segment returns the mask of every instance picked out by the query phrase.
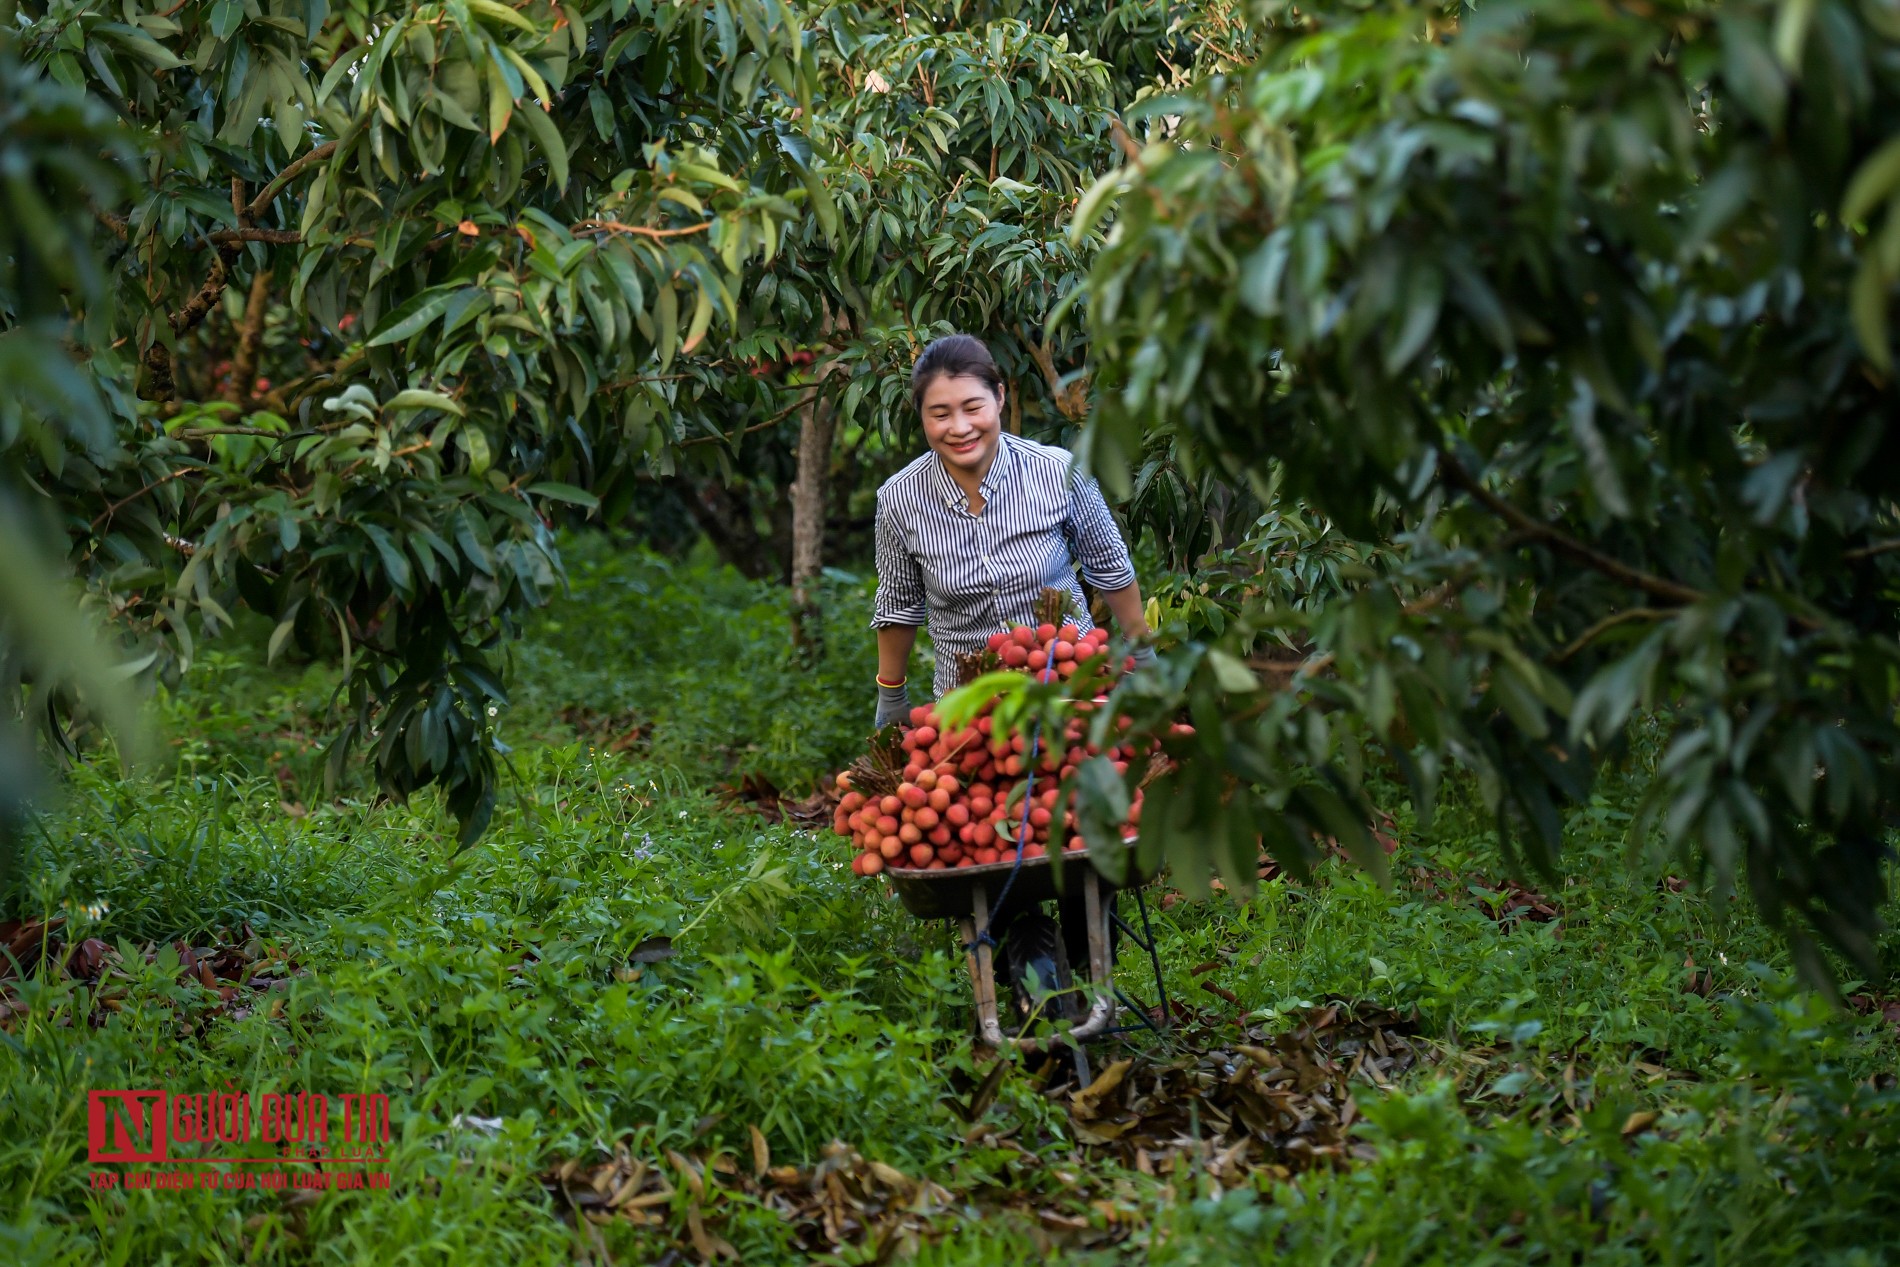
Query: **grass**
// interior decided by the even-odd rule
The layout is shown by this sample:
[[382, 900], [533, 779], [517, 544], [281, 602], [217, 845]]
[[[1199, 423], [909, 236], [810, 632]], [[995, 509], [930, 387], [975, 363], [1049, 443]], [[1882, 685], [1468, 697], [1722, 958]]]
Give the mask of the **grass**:
[[[1332, 995], [1414, 1010], [1436, 1056], [1391, 1090], [1360, 1087], [1362, 1161], [1342, 1171], [1224, 1185], [1188, 1168], [1142, 1176], [1077, 1150], [1062, 1111], [1026, 1072], [1007, 1077], [979, 1141], [953, 1107], [981, 1077], [965, 1036], [968, 986], [948, 932], [910, 920], [875, 886], [849, 876], [838, 842], [731, 806], [715, 788], [748, 780], [798, 793], [848, 756], [866, 721], [864, 586], [833, 581], [822, 654], [790, 667], [784, 596], [703, 564], [675, 564], [577, 542], [574, 591], [522, 645], [504, 727], [514, 769], [488, 837], [458, 858], [440, 807], [321, 795], [315, 746], [330, 681], [323, 668], [266, 670], [242, 643], [207, 658], [160, 706], [174, 759], [137, 777], [81, 768], [35, 854], [27, 905], [128, 951], [115, 999], [49, 970], [22, 980], [0, 1046], [0, 1260], [21, 1263], [646, 1262], [693, 1251], [689, 1220], [704, 1217], [747, 1263], [797, 1259], [787, 1222], [744, 1195], [677, 1196], [653, 1226], [566, 1224], [537, 1176], [620, 1144], [637, 1156], [748, 1154], [756, 1127], [778, 1162], [815, 1163], [833, 1142], [951, 1189], [958, 1204], [914, 1252], [918, 1263], [1016, 1263], [1056, 1244], [1040, 1210], [1093, 1223], [1101, 1247], [1068, 1257], [1165, 1263], [1888, 1263], [1900, 1259], [1900, 1126], [1894, 1029], [1795, 989], [1779, 944], [1742, 903], [1714, 904], [1655, 859], [1632, 866], [1619, 845], [1636, 784], [1613, 782], [1570, 819], [1566, 874], [1527, 901], [1496, 862], [1479, 814], [1453, 800], [1427, 836], [1391, 801], [1401, 843], [1391, 890], [1336, 862], [1305, 884], [1272, 879], [1244, 902], [1174, 903], [1156, 912], [1170, 991], [1209, 1012], [1272, 1018]], [[93, 1192], [85, 1153], [88, 1088], [146, 1086], [388, 1092], [393, 1112], [392, 1192], [328, 1194]], [[300, 968], [257, 1006], [229, 1007], [139, 944], [212, 944], [252, 935]], [[672, 938], [673, 958], [629, 963], [655, 937]], [[1154, 983], [1131, 961], [1125, 983], [1146, 994]]]

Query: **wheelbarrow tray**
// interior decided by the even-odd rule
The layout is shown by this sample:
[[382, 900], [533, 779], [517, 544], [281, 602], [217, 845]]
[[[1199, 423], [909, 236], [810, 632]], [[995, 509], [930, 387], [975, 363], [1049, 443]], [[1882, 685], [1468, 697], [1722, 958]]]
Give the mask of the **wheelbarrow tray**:
[[[1008, 861], [942, 869], [888, 868], [884, 872], [908, 914], [921, 919], [958, 918], [971, 916], [976, 909], [975, 889], [983, 889], [985, 907], [993, 905], [1016, 861], [1012, 856]], [[1020, 872], [1009, 894], [1010, 903], [1034, 903], [1054, 899], [1059, 892], [1052, 854], [1023, 859]], [[1153, 872], [1141, 874], [1132, 851], [1128, 859], [1129, 873], [1120, 884], [1114, 883], [1094, 866], [1086, 849], [1063, 852], [1061, 891], [1078, 892], [1082, 870], [1094, 871], [1105, 892], [1142, 884], [1153, 878]]]

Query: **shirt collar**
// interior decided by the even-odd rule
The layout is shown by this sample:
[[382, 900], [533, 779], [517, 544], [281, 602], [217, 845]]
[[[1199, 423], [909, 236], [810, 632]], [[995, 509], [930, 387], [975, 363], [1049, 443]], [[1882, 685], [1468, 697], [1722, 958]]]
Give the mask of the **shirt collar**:
[[[999, 434], [997, 447], [989, 469], [979, 486], [987, 503], [1006, 480], [1012, 467], [1011, 451], [1008, 434]], [[951, 509], [968, 509], [968, 498], [963, 489], [949, 473], [942, 459], [937, 457], [934, 474], [935, 488], [942, 499]]]

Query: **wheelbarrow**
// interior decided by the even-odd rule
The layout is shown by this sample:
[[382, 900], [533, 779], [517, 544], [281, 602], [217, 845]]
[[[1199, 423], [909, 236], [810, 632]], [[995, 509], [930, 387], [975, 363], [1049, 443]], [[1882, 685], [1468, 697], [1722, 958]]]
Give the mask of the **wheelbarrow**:
[[[888, 868], [885, 873], [905, 910], [916, 918], [954, 920], [965, 946], [973, 990], [977, 1039], [993, 1048], [1040, 1048], [1042, 1039], [1005, 1033], [998, 1012], [993, 946], [984, 936], [1000, 900], [1016, 911], [1059, 896], [1053, 857], [1045, 856], [938, 870]], [[1118, 989], [1113, 982], [1112, 933], [1116, 928], [1151, 956], [1164, 1021], [1169, 1015], [1159, 958], [1141, 889], [1154, 875], [1135, 872], [1132, 856], [1129, 873], [1119, 885], [1096, 869], [1086, 849], [1063, 852], [1061, 890], [1066, 895], [1080, 885], [1087, 938], [1087, 977], [1093, 988], [1088, 1015], [1055, 1039], [1072, 1047], [1079, 1077], [1088, 1082], [1088, 1060], [1082, 1044], [1137, 1027], [1115, 1025], [1117, 999], [1128, 1006], [1146, 1028], [1157, 1029], [1147, 1012]], [[1135, 930], [1116, 910], [1120, 890], [1132, 888], [1140, 910], [1142, 930]]]

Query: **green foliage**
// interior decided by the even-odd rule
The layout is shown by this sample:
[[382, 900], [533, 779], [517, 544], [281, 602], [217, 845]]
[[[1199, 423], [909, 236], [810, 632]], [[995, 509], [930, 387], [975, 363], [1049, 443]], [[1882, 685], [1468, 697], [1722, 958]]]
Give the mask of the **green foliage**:
[[818, 640], [833, 652], [788, 672], [790, 597], [785, 588], [698, 563], [675, 564], [602, 536], [570, 539], [563, 548], [572, 568], [572, 597], [535, 628], [516, 653], [517, 701], [527, 726], [568, 704], [579, 704], [603, 744], [638, 731], [637, 752], [676, 768], [740, 782], [749, 775], [800, 796], [857, 756], [868, 729], [864, 670], [854, 646], [868, 631], [870, 582], [840, 573], [822, 579]]
[[[825, 410], [860, 455], [885, 450], [910, 427], [903, 372], [922, 338], [958, 326], [994, 341], [1032, 428], [1063, 429], [1080, 417], [1078, 338], [1049, 331], [1048, 312], [1078, 285], [1097, 240], [1065, 234], [1077, 195], [1109, 161], [1119, 108], [1214, 61], [1213, 42], [1249, 43], [1226, 4], [1098, 3], [1056, 11], [1013, 3], [888, 8], [759, 0], [536, 0], [533, 4], [195, 0], [151, 12], [85, 0], [32, 0], [8, 11], [6, 79], [27, 102], [59, 102], [57, 165], [6, 197], [31, 246], [0, 278], [1, 351], [36, 388], [0, 406], [35, 429], [83, 395], [87, 445], [42, 439], [26, 468], [63, 518], [76, 566], [163, 675], [175, 672], [247, 607], [277, 624], [276, 645], [341, 659], [347, 676], [332, 742], [337, 778], [360, 749], [390, 795], [441, 785], [472, 840], [493, 808], [497, 750], [485, 716], [504, 696], [494, 652], [562, 580], [548, 531], [559, 519], [598, 511], [610, 522], [657, 515], [656, 486], [686, 486], [673, 511], [713, 499], [739, 520], [784, 495], [795, 416]], [[70, 335], [86, 365], [28, 354], [27, 324]], [[884, 463], [844, 461], [845, 480], [872, 479]]]
[[118, 670], [50, 561], [57, 557], [60, 532], [34, 473], [61, 472], [68, 450], [79, 453], [78, 470], [87, 470], [114, 448], [104, 393], [71, 354], [66, 335], [74, 324], [92, 338], [109, 329], [115, 295], [63, 204], [117, 205], [127, 190], [124, 165], [132, 149], [107, 108], [79, 92], [42, 80], [21, 63], [6, 32], [0, 29], [0, 384], [0, 604], [0, 889], [13, 882], [28, 800], [42, 789], [27, 726], [58, 739], [82, 692], [85, 708], [108, 725], [129, 756], [139, 751], [137, 723]]
[[[1167, 1261], [1364, 1261], [1502, 1261], [1532, 1237], [1565, 1262], [1716, 1261], [1745, 1233], [1763, 1262], [1799, 1262], [1858, 1245], [1873, 1263], [1891, 1241], [1895, 1104], [1865, 1080], [1895, 1068], [1893, 1031], [1878, 1019], [1851, 1021], [1788, 985], [1777, 939], [1744, 909], [1659, 883], [1654, 863], [1626, 866], [1618, 842], [1636, 790], [1612, 784], [1567, 823], [1575, 884], [1552, 890], [1558, 922], [1499, 920], [1482, 807], [1458, 779], [1431, 834], [1401, 819], [1392, 892], [1335, 863], [1304, 884], [1273, 880], [1244, 905], [1172, 903], [1154, 914], [1176, 1003], [1211, 978], [1260, 1018], [1333, 991], [1417, 1010], [1446, 1057], [1388, 1093], [1360, 1084], [1362, 1162], [1348, 1173], [1220, 1193], [1193, 1171], [1147, 1178], [1075, 1151], [1062, 1112], [1013, 1073], [988, 1121], [1025, 1150], [970, 1142], [952, 1106], [972, 1085], [962, 958], [952, 939], [849, 874], [837, 840], [720, 808], [704, 785], [741, 746], [673, 730], [744, 664], [752, 624], [785, 618], [771, 588], [576, 540], [576, 596], [555, 606], [505, 724], [519, 765], [480, 847], [455, 854], [453, 820], [432, 803], [321, 799], [288, 813], [274, 760], [305, 741], [336, 670], [315, 665], [298, 677], [229, 652], [201, 659], [165, 706], [180, 762], [163, 777], [88, 767], [36, 846], [28, 910], [67, 915], [73, 938], [206, 945], [250, 927], [306, 970], [281, 991], [282, 1007], [232, 1008], [178, 973], [175, 952], [129, 957], [116, 1008], [88, 1023], [98, 995], [47, 966], [9, 987], [21, 1006], [0, 1042], [0, 1111], [13, 1126], [0, 1150], [9, 1262], [232, 1258], [391, 1261], [449, 1252], [470, 1262], [569, 1262], [595, 1251], [559, 1220], [535, 1175], [615, 1141], [658, 1163], [666, 1147], [749, 1156], [748, 1125], [764, 1130], [777, 1163], [816, 1161], [832, 1138], [964, 1194], [1020, 1192], [1066, 1217], [1094, 1218], [1073, 1177], [1124, 1191], [1136, 1252]], [[298, 1240], [279, 1196], [91, 1191], [85, 1159], [85, 1090], [113, 1086], [225, 1086], [390, 1093], [393, 1192], [325, 1194], [305, 1211]], [[652, 723], [651, 749], [629, 755], [552, 736], [641, 651], [666, 692], [617, 702]], [[1016, 1262], [1036, 1235], [1031, 1218], [952, 1218], [920, 1262]], [[794, 1261], [788, 1228], [769, 1210], [749, 1209], [719, 1226], [749, 1262]], [[621, 1224], [601, 1229], [616, 1259], [649, 1262], [683, 1234], [689, 1201], [682, 1193], [660, 1244]], [[847, 586], [827, 601], [840, 620], [864, 620], [869, 598]], [[672, 937], [674, 957], [633, 965], [628, 954], [653, 937]], [[1708, 995], [1685, 992], [1688, 957], [1713, 972]], [[1150, 994], [1146, 966], [1129, 957], [1123, 985]], [[703, 596], [684, 629], [673, 587]], [[1661, 1115], [1623, 1140], [1630, 1111]]]
[[[714, 314], [732, 315], [740, 261], [772, 252], [804, 191], [777, 196], [796, 150], [749, 129], [759, 109], [783, 124], [809, 104], [811, 81], [795, 15], [774, 2], [421, 5], [190, 2], [158, 12], [58, 0], [7, 8], [7, 161], [42, 164], [10, 178], [0, 291], [0, 359], [25, 361], [0, 421], [51, 436], [16, 457], [63, 521], [79, 570], [168, 672], [248, 606], [309, 652], [339, 655], [349, 670], [336, 764], [365, 746], [383, 789], [398, 796], [439, 783], [472, 840], [493, 806], [496, 755], [485, 710], [502, 696], [492, 651], [561, 581], [549, 534], [552, 516], [590, 510], [701, 426], [667, 369], [706, 340]], [[715, 133], [724, 127], [757, 143], [736, 157], [748, 184], [721, 170]], [[86, 373], [33, 349], [64, 336], [84, 350]], [[272, 310], [291, 315], [291, 337], [259, 340]], [[49, 420], [65, 415], [91, 429], [65, 438]]]
[[[1476, 774], [1507, 856], [1548, 869], [1562, 841], [1562, 805], [1579, 801], [1639, 710], [1661, 707], [1670, 727], [1658, 778], [1630, 827], [1637, 844], [1655, 829], [1696, 850], [1722, 889], [1742, 881], [1819, 981], [1825, 943], [1872, 972], [1896, 782], [1893, 415], [1887, 311], [1894, 295], [1893, 124], [1900, 101], [1900, 31], [1885, 8], [1841, 3], [1616, 8], [1536, 0], [1451, 13], [1437, 6], [1264, 8], [1259, 63], [1157, 102], [1179, 125], [1087, 194], [1072, 233], [1090, 235], [1111, 207], [1118, 218], [1088, 282], [1086, 312], [1103, 392], [1088, 448], [1111, 485], [1146, 445], [1258, 498], [1274, 487], [1382, 553], [1340, 599], [1303, 611], [1266, 586], [1214, 644], [1198, 641], [1125, 698], [1156, 721], [1187, 705], [1197, 724], [1189, 761], [1147, 820], [1187, 859], [1248, 850], [1257, 833], [1294, 860], [1315, 832], [1360, 844], [1365, 772], [1388, 756], [1411, 784], [1423, 817], [1450, 765]], [[1290, 692], [1271, 692], [1234, 662], [1273, 628], [1296, 629], [1321, 655]]]
[[[1428, 1084], [1369, 1105], [1364, 1138], [1376, 1157], [1365, 1169], [1281, 1189], [1264, 1206], [1246, 1189], [1201, 1197], [1179, 1215], [1160, 1263], [1346, 1263], [1376, 1252], [1379, 1261], [1402, 1263], [1622, 1263], [1819, 1262], [1860, 1265], [1890, 1262], [1891, 1219], [1882, 1207], [1879, 1151], [1893, 1148], [1894, 1093], [1848, 1083], [1833, 1070], [1809, 1066], [1795, 1099], [1781, 1106], [1735, 1083], [1694, 1089], [1651, 1130], [1626, 1133], [1627, 1103], [1603, 1102], [1579, 1115], [1557, 1148], [1537, 1123], [1522, 1117], [1476, 1124], [1460, 1111], [1450, 1084]], [[1807, 1019], [1798, 1007], [1778, 1016], [1763, 1007], [1766, 1017], [1749, 1017], [1755, 1043], [1797, 1060]], [[1825, 1192], [1825, 1199], [1796, 1203], [1790, 1191]]]

